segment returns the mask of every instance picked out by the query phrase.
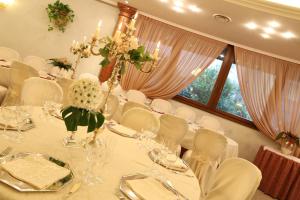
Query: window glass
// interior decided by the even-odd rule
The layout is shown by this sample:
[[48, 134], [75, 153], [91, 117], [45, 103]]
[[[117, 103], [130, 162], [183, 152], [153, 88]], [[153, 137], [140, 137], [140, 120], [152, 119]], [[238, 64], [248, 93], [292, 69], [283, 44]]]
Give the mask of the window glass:
[[193, 100], [198, 102], [202, 104], [207, 104], [209, 100], [218, 75], [223, 62], [221, 59], [216, 59], [209, 67], [205, 69], [205, 71], [200, 74], [190, 85], [183, 90], [181, 92], [179, 95]]
[[238, 80], [237, 72], [235, 63], [231, 67], [230, 71], [224, 86], [221, 97], [220, 98], [217, 107], [220, 110], [224, 111], [251, 121], [252, 121], [250, 116], [247, 110], [242, 97], [241, 95], [240, 88]]

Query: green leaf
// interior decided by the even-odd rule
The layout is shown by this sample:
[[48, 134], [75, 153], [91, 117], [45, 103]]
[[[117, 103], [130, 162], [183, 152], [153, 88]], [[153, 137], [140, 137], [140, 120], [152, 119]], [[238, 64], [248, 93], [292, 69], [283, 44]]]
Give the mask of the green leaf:
[[104, 48], [100, 48], [99, 51], [101, 56], [104, 57], [108, 57], [109, 55], [110, 50], [109, 49], [106, 45]]
[[101, 66], [104, 67], [105, 67], [110, 64], [110, 62], [108, 58], [106, 57], [104, 57], [104, 58], [100, 63]]
[[101, 114], [100, 112], [96, 114], [97, 123], [96, 124], [96, 128], [100, 128], [103, 124], [105, 120], [105, 118], [102, 114], [102, 112]]
[[137, 50], [140, 54], [144, 53], [145, 49], [145, 47], [143, 46], [139, 46], [137, 49]]
[[80, 121], [79, 119], [79, 124], [77, 125], [83, 126], [87, 126], [88, 124], [88, 110], [82, 109], [81, 114]]
[[278, 140], [282, 138], [285, 133], [286, 132], [282, 132], [278, 133], [275, 139], [276, 140]]
[[95, 114], [90, 112], [89, 114], [88, 123], [88, 130], [87, 131], [88, 133], [94, 131], [96, 128], [96, 118]]

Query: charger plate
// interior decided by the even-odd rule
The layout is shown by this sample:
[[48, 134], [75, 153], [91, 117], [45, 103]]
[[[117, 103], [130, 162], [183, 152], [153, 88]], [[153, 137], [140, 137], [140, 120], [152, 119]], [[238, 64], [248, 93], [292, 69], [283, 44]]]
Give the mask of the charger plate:
[[38, 189], [34, 187], [29, 184], [19, 180], [12, 176], [7, 172], [4, 170], [0, 168], [0, 182], [4, 183], [18, 191], [23, 192], [54, 192], [58, 191], [67, 185], [71, 183], [74, 178], [74, 175], [68, 164], [62, 161], [47, 155], [36, 153], [20, 153], [13, 155], [5, 157], [0, 159], [0, 164], [4, 162], [8, 162], [14, 160], [18, 158], [23, 158], [30, 155], [41, 157], [54, 163], [61, 167], [63, 167], [70, 170], [70, 174], [56, 182], [52, 184], [52, 185], [45, 189]]

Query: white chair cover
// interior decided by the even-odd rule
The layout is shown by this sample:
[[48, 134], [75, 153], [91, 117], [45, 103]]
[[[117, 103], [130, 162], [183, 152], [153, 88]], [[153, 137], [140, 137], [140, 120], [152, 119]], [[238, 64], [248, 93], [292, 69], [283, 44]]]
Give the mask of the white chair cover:
[[[111, 120], [118, 109], [119, 105], [119, 100], [117, 96], [110, 94], [108, 98], [107, 103], [104, 109], [104, 114], [106, 114], [105, 118], [108, 120]], [[98, 107], [103, 108], [104, 105], [103, 104], [105, 103], [105, 99], [107, 95], [108, 92], [103, 92], [103, 100], [100, 106]]]
[[24, 63], [34, 68], [38, 71], [47, 71], [47, 63], [45, 59], [40, 57], [34, 56], [28, 56], [23, 59], [23, 61]]
[[129, 110], [133, 108], [140, 108], [145, 109], [151, 111], [149, 110], [151, 109], [143, 104], [133, 102], [129, 101], [125, 103], [123, 107], [122, 114], [122, 115]]
[[70, 105], [69, 97], [68, 95], [69, 89], [72, 84], [74, 80], [73, 79], [61, 78], [57, 77], [56, 80], [58, 84], [59, 84], [63, 91], [63, 100], [62, 102], [64, 106]]
[[0, 59], [5, 59], [7, 61], [19, 61], [20, 59], [20, 54], [16, 51], [13, 49], [5, 47], [0, 47]]
[[137, 90], [129, 90], [126, 94], [128, 101], [136, 102], [137, 103], [144, 104], [146, 102], [146, 98], [145, 94]]
[[151, 102], [151, 106], [153, 110], [159, 112], [167, 114], [170, 114], [172, 110], [172, 106], [170, 102], [166, 100], [160, 99], [155, 99]]
[[160, 124], [159, 120], [154, 116], [152, 112], [141, 108], [132, 108], [124, 113], [121, 119], [120, 124], [121, 124], [128, 127], [140, 132], [143, 130], [146, 131], [150, 131], [154, 133], [155, 133], [159, 130]]
[[208, 194], [205, 200], [252, 200], [255, 193], [260, 183], [262, 176], [260, 170], [253, 164], [246, 160], [239, 158], [231, 158], [223, 162], [219, 168], [216, 173], [215, 179], [211, 190]]
[[192, 110], [189, 108], [185, 106], [181, 106], [183, 107], [178, 107], [176, 110], [176, 116], [180, 117], [180, 118], [184, 119], [188, 122], [192, 123], [195, 122], [196, 117], [196, 113]]
[[0, 106], [5, 97], [7, 92], [7, 88], [3, 86], [0, 85]]
[[219, 131], [219, 132], [223, 130], [221, 125], [219, 121], [220, 120], [218, 120], [214, 117], [208, 116], [205, 116], [201, 117], [201, 118], [197, 120], [197, 125], [198, 123], [201, 127], [213, 130]]
[[180, 153], [180, 144], [181, 142], [188, 130], [188, 125], [186, 121], [173, 115], [165, 114], [160, 117], [160, 128], [157, 134], [156, 140], [160, 143], [164, 144], [171, 150], [179, 155]]
[[9, 87], [11, 75], [11, 68], [1, 67], [0, 68], [0, 85], [4, 86], [5, 87]]
[[3, 105], [7, 106], [12, 105], [16, 105], [20, 103], [21, 91], [23, 86], [24, 80], [25, 80], [31, 77], [38, 77], [39, 75], [37, 71], [33, 68], [32, 67], [19, 62], [13, 62], [11, 66], [10, 73], [10, 79], [7, 94], [2, 104]]
[[194, 145], [192, 151], [187, 151], [184, 156], [184, 160], [187, 161], [197, 177], [202, 191], [202, 195], [205, 195], [210, 188], [215, 171], [219, 163], [218, 162], [225, 150], [227, 143], [226, 137], [212, 130], [206, 129], [199, 129], [195, 137], [194, 141]]
[[63, 91], [62, 89], [56, 82], [44, 79], [37, 77], [33, 77], [24, 81], [24, 85], [23, 87], [21, 96], [21, 100], [25, 105], [42, 106], [44, 105], [45, 101], [52, 101], [57, 103], [61, 103], [63, 98]]

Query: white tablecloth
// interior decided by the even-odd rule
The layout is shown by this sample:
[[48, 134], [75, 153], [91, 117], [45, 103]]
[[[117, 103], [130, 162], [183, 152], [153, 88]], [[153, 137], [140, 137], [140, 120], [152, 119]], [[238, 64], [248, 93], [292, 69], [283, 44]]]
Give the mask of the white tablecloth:
[[[106, 140], [109, 141], [110, 150], [109, 163], [99, 170], [99, 174], [102, 176], [104, 183], [89, 187], [84, 185], [69, 199], [80, 200], [109, 200], [118, 199], [114, 194], [119, 186], [120, 178], [124, 175], [136, 173], [144, 171], [153, 165], [145, 150], [141, 150], [135, 139], [125, 138], [109, 131], [105, 130], [101, 137], [106, 137]], [[9, 146], [13, 146], [13, 153], [22, 152], [37, 152], [47, 154], [69, 163], [75, 172], [75, 182], [78, 182], [78, 173], [84, 169], [86, 164], [86, 157], [83, 149], [66, 148], [62, 145], [62, 141], [67, 135], [63, 121], [53, 118], [46, 120], [41, 118], [42, 113], [40, 108], [32, 108], [33, 120], [37, 127], [24, 133], [24, 138], [21, 143], [16, 143], [0, 136], [0, 151]], [[52, 200], [61, 199], [70, 189], [70, 185], [59, 192], [51, 193], [20, 193], [12, 189], [4, 184], [0, 183], [0, 200]], [[159, 167], [160, 171], [169, 179], [173, 182], [174, 186], [191, 200], [198, 200], [200, 195], [200, 189], [197, 179], [175, 174], [162, 167]], [[87, 133], [82, 129], [79, 129], [78, 134], [83, 136]], [[193, 174], [190, 170], [188, 173]]]

